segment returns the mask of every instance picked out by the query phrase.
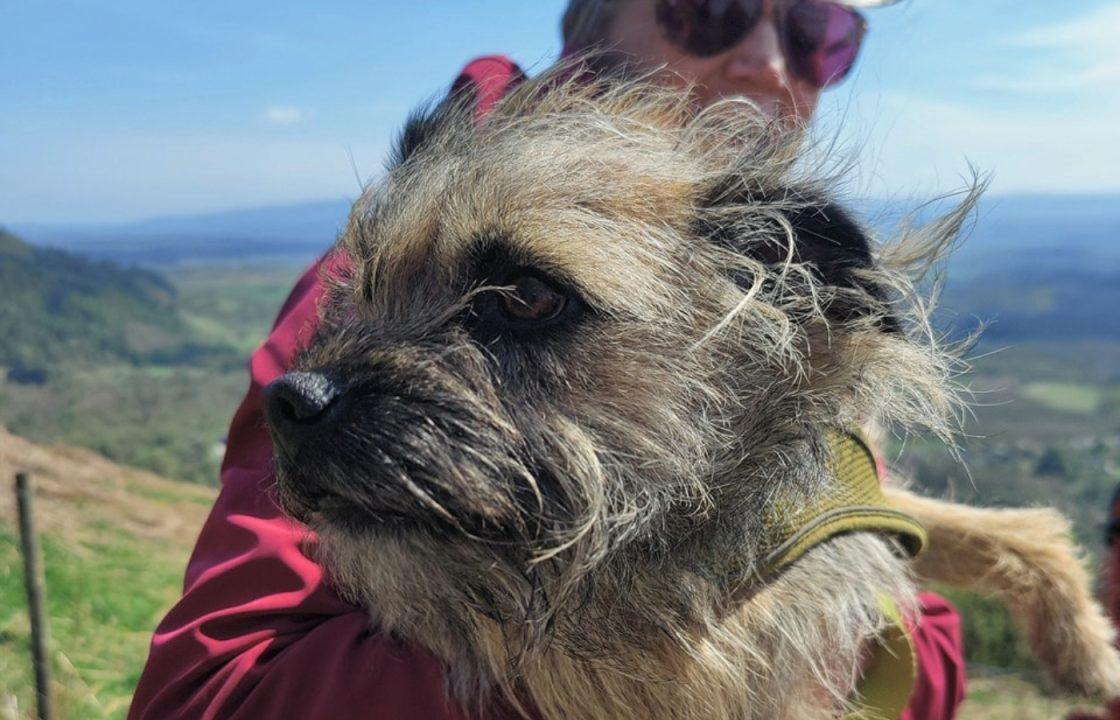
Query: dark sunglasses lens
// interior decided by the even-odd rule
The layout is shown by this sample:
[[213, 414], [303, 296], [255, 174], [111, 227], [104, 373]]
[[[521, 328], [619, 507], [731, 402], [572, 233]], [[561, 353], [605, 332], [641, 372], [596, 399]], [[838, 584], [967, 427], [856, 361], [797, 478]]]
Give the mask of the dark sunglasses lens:
[[818, 87], [824, 87], [838, 82], [845, 77], [854, 65], [861, 44], [865, 26], [862, 16], [854, 10], [835, 3], [822, 0], [803, 0], [793, 4], [787, 12], [785, 38], [787, 59], [798, 76]]
[[725, 51], [741, 40], [758, 21], [762, 13], [762, 0], [659, 0], [655, 10], [657, 22], [666, 39], [689, 54], [700, 57], [710, 57]]

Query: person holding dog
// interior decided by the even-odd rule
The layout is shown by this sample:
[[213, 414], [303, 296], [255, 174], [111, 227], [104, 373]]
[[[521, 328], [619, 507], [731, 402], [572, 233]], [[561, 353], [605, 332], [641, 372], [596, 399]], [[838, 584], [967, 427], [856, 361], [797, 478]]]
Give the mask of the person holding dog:
[[[421, 648], [409, 647], [371, 628], [367, 614], [335, 594], [311, 554], [309, 532], [283, 514], [270, 494], [273, 449], [262, 418], [261, 396], [264, 386], [286, 371], [297, 348], [311, 336], [324, 286], [319, 271], [338, 261], [328, 255], [302, 277], [281, 310], [270, 337], [251, 357], [251, 388], [233, 420], [222, 475], [222, 489], [186, 570], [184, 595], [160, 624], [129, 715], [131, 719], [218, 718], [464, 718], [464, 711], [445, 700], [442, 672], [435, 658]], [[563, 20], [565, 56], [605, 47], [608, 60], [658, 69], [665, 81], [693, 93], [698, 108], [730, 95], [749, 97], [762, 114], [795, 124], [810, 120], [821, 92], [844, 78], [853, 67], [866, 26], [858, 6], [888, 3], [817, 0], [571, 0]], [[925, 594], [922, 615], [911, 633], [918, 662], [918, 680], [904, 719], [945, 720], [953, 716], [964, 695], [964, 674], [958, 618], [947, 602]], [[523, 74], [508, 58], [490, 57], [470, 63], [452, 87], [474, 89], [481, 115]], [[518, 717], [508, 708], [495, 706], [488, 717]]]

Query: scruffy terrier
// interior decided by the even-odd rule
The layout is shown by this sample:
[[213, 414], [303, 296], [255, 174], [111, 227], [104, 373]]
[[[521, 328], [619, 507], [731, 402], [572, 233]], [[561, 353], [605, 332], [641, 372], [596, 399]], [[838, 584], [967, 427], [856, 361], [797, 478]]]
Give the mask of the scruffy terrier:
[[340, 269], [325, 304], [321, 329], [292, 372], [268, 388], [265, 407], [277, 449], [279, 497], [285, 508], [319, 534], [321, 560], [345, 595], [369, 608], [378, 628], [430, 648], [446, 665], [451, 693], [466, 705], [480, 704], [494, 691], [546, 718], [806, 719], [839, 717], [848, 711], [870, 648], [893, 624], [891, 607], [914, 612], [915, 572], [1015, 597], [1035, 627], [1034, 644], [1059, 681], [1082, 692], [1120, 691], [1120, 665], [1059, 518], [1045, 512], [1002, 514], [954, 507], [891, 490], [891, 504], [929, 523], [929, 549], [912, 562], [900, 534], [870, 529], [836, 532], [775, 567], [776, 549], [790, 546], [799, 513], [842, 491], [835, 455], [856, 429], [872, 422], [951, 435], [958, 404], [952, 380], [957, 360], [931, 333], [916, 279], [956, 236], [974, 197], [944, 219], [880, 246], [836, 203], [805, 158], [799, 140], [760, 121], [737, 100], [697, 112], [682, 95], [641, 80], [592, 81], [567, 71], [525, 82], [479, 121], [469, 98], [456, 98], [410, 120], [386, 177], [363, 194], [340, 241]]

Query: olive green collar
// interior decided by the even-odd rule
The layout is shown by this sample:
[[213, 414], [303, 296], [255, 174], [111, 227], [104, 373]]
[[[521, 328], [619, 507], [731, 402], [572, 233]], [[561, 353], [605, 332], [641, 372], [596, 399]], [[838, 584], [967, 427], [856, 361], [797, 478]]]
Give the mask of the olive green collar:
[[898, 720], [908, 705], [917, 676], [917, 661], [913, 645], [901, 615], [893, 600], [885, 596], [881, 600], [884, 614], [890, 622], [881, 634], [870, 665], [866, 668], [857, 688], [851, 711], [843, 720]]
[[[827, 433], [828, 461], [833, 482], [813, 497], [776, 503], [768, 519], [770, 538], [762, 566], [764, 575], [776, 574], [795, 562], [813, 547], [837, 535], [852, 532], [880, 532], [897, 538], [901, 550], [912, 558], [924, 549], [928, 541], [926, 531], [914, 518], [892, 507], [882, 491], [875, 457], [865, 441], [857, 434], [831, 430]], [[844, 720], [897, 720], [907, 706], [917, 674], [914, 648], [899, 611], [892, 599], [885, 595], [881, 599], [888, 626], [881, 634], [874, 655], [857, 688], [852, 711]]]
[[855, 434], [831, 430], [827, 435], [830, 468], [834, 481], [826, 490], [802, 503], [778, 503], [768, 519], [771, 540], [762, 565], [764, 574], [777, 573], [797, 560], [813, 547], [832, 537], [843, 533], [865, 531], [885, 533], [896, 537], [907, 554], [913, 556], [922, 551], [927, 543], [927, 533], [915, 519], [892, 507], [881, 489], [875, 457], [864, 441]]

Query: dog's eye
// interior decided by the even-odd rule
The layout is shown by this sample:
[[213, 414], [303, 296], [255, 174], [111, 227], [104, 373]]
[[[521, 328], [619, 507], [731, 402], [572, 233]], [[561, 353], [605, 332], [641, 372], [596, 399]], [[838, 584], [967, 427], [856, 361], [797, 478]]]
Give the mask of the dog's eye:
[[488, 274], [496, 278], [492, 280], [483, 275], [480, 284], [483, 291], [476, 296], [462, 319], [464, 326], [484, 344], [499, 338], [512, 338], [527, 340], [551, 335], [578, 320], [588, 308], [579, 295], [565, 284], [531, 268], [515, 268], [511, 271]]
[[502, 310], [510, 318], [517, 321], [544, 322], [555, 319], [563, 313], [568, 301], [567, 296], [549, 283], [535, 276], [521, 276], [509, 282], [510, 290], [502, 294]]

